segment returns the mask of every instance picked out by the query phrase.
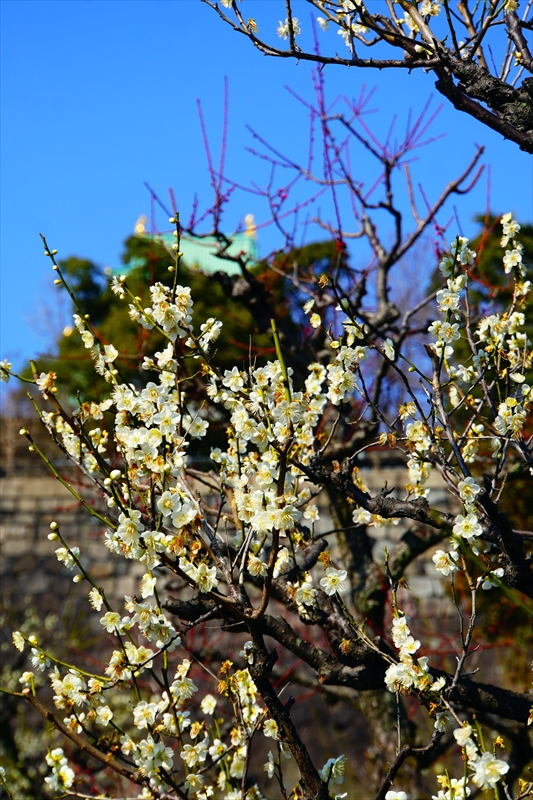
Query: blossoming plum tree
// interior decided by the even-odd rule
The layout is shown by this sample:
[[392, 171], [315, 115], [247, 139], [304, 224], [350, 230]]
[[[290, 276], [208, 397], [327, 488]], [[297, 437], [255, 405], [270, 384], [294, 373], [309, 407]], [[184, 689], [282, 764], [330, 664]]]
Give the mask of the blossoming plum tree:
[[[28, 650], [33, 670], [22, 673], [20, 695], [76, 746], [142, 789], [142, 797], [257, 797], [259, 790], [246, 784], [252, 738], [259, 731], [274, 743], [264, 770], [284, 787], [283, 759], [293, 757], [299, 770], [298, 789], [284, 788], [307, 798], [327, 798], [342, 781], [347, 757], [340, 753], [323, 766], [314, 763], [291, 718], [291, 698], [284, 702], [274, 686], [276, 643], [310, 668], [317, 686], [340, 687], [363, 693], [385, 686], [394, 697], [415, 695], [435, 726], [424, 747], [401, 746], [375, 796], [399, 797], [391, 787], [405, 760], [436, 753], [449, 725], [464, 756], [464, 775], [441, 774], [438, 798], [468, 796], [471, 784], [485, 790], [504, 784], [510, 765], [494, 753], [476, 718], [488, 714], [523, 725], [531, 718], [529, 697], [474, 681], [464, 673], [475, 627], [477, 595], [483, 587], [533, 597], [533, 581], [522, 538], [497, 508], [509, 461], [519, 459], [531, 470], [533, 460], [525, 431], [532, 390], [522, 379], [531, 359], [519, 308], [529, 289], [520, 255], [519, 226], [509, 214], [502, 216], [504, 270], [512, 258], [514, 289], [511, 306], [496, 318], [474, 324], [468, 304], [468, 277], [476, 258], [464, 237], [457, 237], [440, 262], [445, 286], [437, 292], [438, 317], [430, 327], [430, 369], [406, 362], [392, 340], [379, 343], [374, 330], [352, 311], [349, 294], [323, 280], [316, 291], [338, 291], [340, 325], [329, 327], [330, 355], [326, 363], [311, 363], [303, 386], [295, 386], [273, 322], [277, 357], [264, 365], [220, 371], [210, 351], [223, 323], [214, 319], [194, 330], [191, 324], [193, 297], [178, 281], [180, 254], [176, 246], [173, 285], [154, 284], [149, 306], [141, 306], [124, 276], [113, 280], [113, 291], [129, 305], [129, 315], [144, 329], [156, 328], [169, 344], [144, 362], [158, 377], [141, 389], [121, 382], [115, 347], [99, 343], [90, 322], [76, 314], [73, 320], [101, 375], [109, 382], [109, 399], [83, 405], [70, 416], [55, 399], [54, 374], [35, 375], [35, 383], [52, 410], [39, 409], [40, 419], [65, 454], [95, 483], [106, 501], [104, 544], [115, 557], [138, 561], [146, 568], [136, 596], [125, 598], [125, 612], [114, 609], [84, 567], [80, 551], [65, 541], [56, 522], [50, 528], [58, 559], [90, 588], [87, 598], [117, 642], [104, 670], [93, 674], [59, 662], [40, 646], [38, 635], [13, 634], [15, 647]], [[379, 637], [343, 596], [349, 571], [327, 550], [328, 536], [313, 536], [319, 490], [339, 492], [351, 505], [356, 526], [403, 518], [426, 526], [426, 535], [407, 537], [386, 563], [393, 614], [391, 633]], [[404, 379], [411, 398], [393, 417], [382, 414], [379, 441], [406, 452], [406, 495], [394, 498], [387, 488], [372, 497], [359, 480], [353, 453], [328, 467], [328, 448], [335, 445], [335, 422], [330, 415], [356, 393], [370, 405], [363, 364], [375, 356]], [[407, 563], [434, 543], [449, 540], [449, 547], [434, 556], [435, 567], [448, 581], [461, 572], [471, 591], [470, 619], [453, 674], [433, 667], [397, 602], [397, 588]], [[249, 636], [236, 660], [222, 659], [211, 691], [198, 701], [186, 645], [188, 632], [200, 623], [217, 618], [230, 634]], [[189, 408], [183, 388], [193, 369], [204, 374], [210, 403], [228, 411], [227, 447], [212, 452], [213, 468], [205, 477], [213, 491], [200, 493], [186, 461], [189, 442], [207, 434], [209, 407]], [[82, 796], [83, 777], [69, 764], [62, 748], [49, 753], [47, 786], [63, 795]], [[439, 470], [463, 512], [455, 514], [432, 508], [423, 486], [431, 470]], [[58, 713], [50, 711], [38, 697], [35, 675], [48, 670]], [[117, 698], [129, 692], [132, 714], [127, 724], [114, 724]], [[465, 336], [472, 346], [469, 364], [455, 364], [453, 341]], [[186, 589], [186, 599], [161, 595], [168, 574]], [[323, 643], [298, 634], [291, 619], [323, 632]], [[408, 369], [418, 374], [427, 408], [407, 380]], [[454, 410], [463, 404], [470, 411], [460, 428], [455, 425]], [[100, 424], [107, 417], [110, 447], [102, 443]], [[45, 251], [63, 282], [54, 254], [44, 239]], [[481, 399], [468, 402], [476, 386], [482, 389]], [[12, 368], [3, 361], [2, 374], [7, 380]], [[39, 448], [23, 428], [32, 448]]]

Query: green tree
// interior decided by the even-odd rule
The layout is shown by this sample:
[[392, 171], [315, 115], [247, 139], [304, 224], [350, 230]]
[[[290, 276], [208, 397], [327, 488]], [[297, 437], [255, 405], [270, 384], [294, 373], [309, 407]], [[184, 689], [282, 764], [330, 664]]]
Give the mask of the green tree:
[[[224, 327], [215, 344], [218, 362], [224, 367], [255, 360], [261, 361], [275, 353], [270, 327], [270, 317], [276, 317], [284, 348], [294, 355], [298, 354], [297, 363], [303, 367], [316, 357], [316, 351], [323, 346], [323, 334], [313, 334], [301, 307], [306, 297], [290, 277], [296, 262], [302, 279], [312, 282], [321, 274], [347, 273], [347, 258], [344, 253], [340, 259], [334, 242], [325, 241], [306, 245], [275, 256], [272, 270], [266, 260], [238, 275], [225, 273], [223, 258], [219, 273], [208, 276], [181, 263], [179, 283], [190, 286], [195, 299], [193, 323], [197, 326], [209, 316], [224, 317]], [[124, 302], [113, 293], [103, 269], [93, 261], [72, 256], [59, 263], [72, 292], [76, 297], [80, 315], [88, 317], [103, 344], [113, 342], [119, 351], [117, 367], [123, 380], [139, 385], [153, 379], [150, 371], [139, 371], [139, 365], [146, 350], [166, 346], [158, 331], [141, 331], [133, 321], [125, 321], [122, 309]], [[52, 358], [40, 358], [36, 363], [37, 372], [55, 372], [63, 392], [70, 398], [105, 397], [110, 387], [94, 371], [92, 358], [73, 328], [66, 328], [59, 338]], [[172, 278], [168, 268], [172, 258], [161, 240], [144, 236], [131, 236], [126, 240], [122, 259], [130, 290], [148, 306], [150, 286], [157, 282], [170, 286]]]

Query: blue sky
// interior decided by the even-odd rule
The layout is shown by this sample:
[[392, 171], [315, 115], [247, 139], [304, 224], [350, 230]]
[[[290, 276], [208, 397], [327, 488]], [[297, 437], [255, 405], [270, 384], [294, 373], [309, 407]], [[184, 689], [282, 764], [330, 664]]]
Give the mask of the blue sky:
[[[198, 0], [2, 0], [1, 5], [2, 68], [1, 73], [1, 311], [0, 358], [8, 358], [17, 366], [38, 352], [48, 352], [67, 319], [65, 303], [60, 303], [38, 234], [42, 232], [62, 258], [73, 254], [92, 259], [103, 265], [118, 265], [122, 242], [141, 213], [150, 214], [150, 199], [143, 182], [147, 181], [166, 200], [172, 186], [183, 217], [188, 217], [195, 191], [204, 208], [211, 198], [196, 101], [202, 99], [207, 129], [218, 161], [225, 75], [229, 86], [229, 130], [226, 172], [241, 183], [264, 180], [265, 167], [244, 150], [253, 143], [245, 124], [249, 124], [274, 145], [296, 158], [307, 146], [307, 115], [285, 88], [286, 84], [305, 98], [313, 97], [309, 65], [266, 58], [219, 21], [213, 12]], [[424, 150], [413, 167], [431, 199], [470, 161], [476, 143], [486, 146], [484, 162], [490, 166], [492, 207], [496, 211], [512, 210], [520, 219], [532, 218], [531, 158], [469, 117], [445, 105], [432, 129], [434, 135], [445, 133], [447, 137]], [[404, 128], [409, 110], [419, 114], [433, 90], [433, 108], [441, 102], [430, 75], [390, 72], [365, 73], [338, 67], [326, 71], [328, 96], [358, 96], [363, 84], [378, 87], [370, 106], [380, 110], [369, 119], [378, 131], [385, 131], [395, 113], [399, 129]], [[473, 233], [472, 215], [486, 208], [487, 181], [483, 179], [472, 194], [455, 201], [466, 234]], [[266, 212], [252, 195], [236, 195], [227, 213], [227, 229], [231, 231], [248, 212], [261, 222]], [[261, 25], [274, 31], [285, 4], [277, 0], [249, 0], [250, 12], [263, 15]], [[263, 230], [258, 244], [263, 253], [275, 245], [274, 234]], [[310, 28], [309, 5], [296, 1], [302, 27]], [[368, 178], [370, 168], [364, 159], [355, 165], [358, 177]], [[162, 228], [166, 219], [159, 213], [156, 222]]]

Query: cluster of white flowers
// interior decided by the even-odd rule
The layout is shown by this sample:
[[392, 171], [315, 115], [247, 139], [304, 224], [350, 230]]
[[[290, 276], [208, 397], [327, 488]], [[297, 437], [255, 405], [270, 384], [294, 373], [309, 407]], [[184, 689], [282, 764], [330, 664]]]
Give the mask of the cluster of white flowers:
[[464, 777], [460, 779], [450, 778], [445, 775], [443, 776], [438, 776], [439, 783], [446, 788], [442, 788], [439, 790], [437, 795], [432, 795], [432, 800], [466, 800], [466, 798], [470, 796], [471, 790], [467, 784], [467, 778]]
[[75, 775], [74, 771], [68, 766], [68, 761], [60, 747], [49, 752], [45, 758], [47, 764], [52, 770], [52, 775], [45, 777], [45, 782], [50, 789], [56, 791], [64, 791], [70, 789], [74, 783]]
[[[288, 18], [284, 21], [286, 22], [279, 21], [279, 25], [277, 29], [277, 33], [279, 37], [285, 40], [290, 37], [290, 30], [291, 24]], [[301, 34], [301, 29], [298, 18], [294, 17], [291, 19], [292, 25], [292, 30], [295, 37]]]
[[[454, 278], [453, 274], [457, 266], [468, 267], [473, 263], [475, 255], [468, 247], [468, 240], [461, 236], [452, 244], [451, 253], [442, 259], [440, 267], [445, 276], [450, 276], [447, 289], [440, 290], [436, 295], [440, 310], [446, 314], [446, 321], [435, 321], [429, 329], [436, 339], [433, 349], [443, 360], [450, 377], [462, 384], [471, 384], [492, 370], [494, 375], [502, 374], [501, 359], [508, 363], [504, 371], [515, 385], [507, 397], [499, 403], [497, 415], [493, 423], [498, 436], [520, 439], [532, 399], [530, 386], [526, 384], [524, 372], [531, 364], [531, 354], [526, 351], [529, 344], [524, 327], [526, 321], [524, 313], [516, 309], [516, 305], [530, 290], [530, 281], [524, 281], [525, 269], [522, 259], [523, 246], [515, 239], [521, 227], [508, 213], [503, 216], [501, 222], [503, 230], [502, 248], [511, 243], [512, 249], [506, 251], [503, 258], [505, 274], [516, 272], [513, 296], [513, 306], [509, 311], [484, 315], [477, 324], [474, 340], [477, 350], [472, 354], [471, 364], [450, 365], [449, 360], [454, 353], [453, 342], [460, 338], [458, 322], [451, 324], [448, 319], [451, 312], [459, 320], [464, 314], [460, 307], [460, 292], [465, 288], [467, 281], [466, 273]], [[462, 451], [467, 463], [472, 463], [478, 450], [481, 436], [486, 427], [478, 424], [469, 429]], [[450, 392], [451, 405], [458, 406], [462, 396], [454, 385]], [[493, 436], [492, 445], [495, 454], [501, 449], [501, 440]]]
[[304, 620], [308, 618], [309, 613], [309, 609], [316, 607], [318, 595], [317, 589], [313, 585], [313, 578], [312, 574], [307, 572], [302, 575], [301, 582], [293, 587], [289, 582], [289, 588], [294, 588], [294, 596], [299, 615]]
[[[290, 370], [285, 378], [280, 362], [269, 362], [266, 366], [244, 373], [235, 368], [221, 376], [211, 375], [208, 393], [214, 402], [223, 404], [231, 413], [231, 426], [227, 451], [213, 450], [211, 456], [217, 465], [222, 485], [232, 491], [238, 518], [244, 527], [237, 531], [234, 544], [239, 547], [246, 540], [248, 549], [247, 566], [250, 573], [256, 577], [265, 577], [269, 568], [261, 554], [275, 529], [283, 537], [295, 528], [302, 516], [301, 506], [305, 506], [310, 497], [309, 490], [303, 481], [302, 473], [294, 466], [284, 471], [284, 485], [280, 486], [280, 450], [291, 440], [291, 457], [308, 465], [314, 440], [314, 431], [326, 404], [321, 388], [326, 376], [325, 368], [318, 364], [310, 365], [304, 391], [294, 392]], [[273, 573], [275, 577], [290, 570], [294, 564], [288, 548], [281, 548], [277, 554]], [[310, 509], [306, 518], [317, 517], [317, 511]]]
[[392, 625], [392, 638], [395, 646], [399, 651], [400, 662], [391, 664], [387, 669], [385, 676], [385, 683], [390, 693], [414, 688], [420, 691], [432, 691], [437, 692], [441, 690], [444, 684], [442, 678], [434, 682], [429, 671], [428, 659], [424, 656], [417, 657], [416, 653], [422, 644], [412, 637], [408, 626], [406, 617], [400, 615], [393, 618]]
[[[96, 482], [109, 508], [103, 542], [111, 554], [142, 564], [136, 595], [127, 597], [121, 613], [110, 606], [103, 591], [91, 582], [88, 602], [99, 614], [101, 627], [116, 643], [100, 676], [56, 662], [33, 637], [16, 633], [12, 641], [21, 650], [29, 643], [32, 668], [43, 673], [49, 666], [54, 705], [65, 712], [64, 724], [75, 733], [120, 733], [120, 751], [157, 790], [168, 790], [168, 772], [184, 771], [181, 787], [198, 800], [206, 800], [216, 792], [209, 773], [217, 769], [216, 789], [228, 800], [240, 797], [250, 738], [259, 730], [278, 747], [278, 758], [270, 751], [264, 769], [269, 777], [280, 776], [282, 760], [291, 756], [280, 721], [267, 714], [253, 678], [260, 650], [257, 640], [245, 642], [239, 655], [242, 670], [225, 660], [217, 687], [221, 700], [199, 690], [190, 659], [182, 659], [172, 673], [181, 639], [160, 602], [161, 574], [167, 567], [187, 592], [201, 602], [230, 606], [246, 579], [263, 598], [259, 616], [266, 610], [272, 581], [286, 591], [302, 622], [312, 623], [327, 595], [340, 612], [346, 610], [341, 596], [349, 584], [349, 572], [324, 552], [322, 577], [314, 574], [315, 563], [300, 567], [299, 549], [313, 541], [320, 516], [307, 477], [317, 445], [333, 428], [326, 412], [352, 399], [355, 393], [368, 400], [363, 374], [374, 356], [396, 371], [404, 358], [394, 342], [347, 317], [348, 302], [340, 301], [336, 323], [329, 331], [330, 363], [311, 363], [299, 392], [277, 346], [277, 359], [260, 366], [219, 370], [208, 354], [222, 324], [212, 316], [195, 330], [192, 322], [193, 302], [188, 287], [152, 285], [147, 308], [130, 292], [125, 275], [112, 281], [112, 289], [120, 299], [130, 298], [130, 318], [167, 339], [164, 348], [145, 357], [142, 366], [156, 376], [142, 388], [120, 382], [115, 364], [121, 355], [112, 344], [102, 345], [86, 320], [75, 314], [74, 323], [100, 374], [109, 382], [109, 400], [83, 403], [71, 418], [54, 411], [42, 413], [42, 420], [74, 462]], [[521, 304], [528, 291], [516, 222], [507, 214], [502, 220], [505, 273], [517, 277], [510, 311], [486, 316], [461, 335], [470, 322], [466, 293], [475, 255], [466, 239], [458, 236], [439, 266], [447, 285], [435, 294], [441, 317], [430, 324], [432, 363], [444, 367], [450, 380], [440, 387], [448, 407], [467, 410], [475, 401], [469, 396], [487, 374], [502, 387], [494, 413], [488, 422], [480, 405], [453, 442], [443, 403], [436, 403], [433, 383], [424, 378], [433, 409], [425, 416], [414, 392], [377, 443], [403, 449], [407, 460], [407, 502], [429, 495], [427, 484], [434, 463], [446, 471], [451, 453], [462, 472], [447, 472], [462, 507], [451, 524], [450, 549], [432, 555], [436, 570], [447, 577], [466, 567], [465, 551], [490, 552], [482, 537], [488, 525], [481, 486], [463, 465], [475, 462], [487, 439], [496, 459], [503, 459], [507, 445], [520, 443], [533, 395], [524, 377], [531, 364]], [[412, 637], [406, 617], [396, 611], [391, 635], [399, 657], [386, 669], [385, 684], [390, 692], [429, 693], [439, 732], [452, 720], [441, 695], [446, 681], [432, 677], [427, 657], [417, 655], [422, 643]], [[207, 479], [222, 503], [212, 512], [187, 470], [189, 443], [206, 435], [210, 419], [229, 418], [226, 447], [211, 450], [212, 471]], [[494, 788], [509, 766], [481, 748], [468, 724], [453, 734], [464, 751], [473, 784], [482, 789]], [[184, 353], [206, 378], [211, 410], [187, 398], [181, 368]], [[69, 570], [76, 570], [75, 581], [89, 580], [79, 548], [68, 546], [52, 522], [50, 540], [61, 540], [55, 556]], [[54, 774], [45, 780], [58, 792], [70, 789], [75, 776], [59, 749], [46, 758]], [[330, 758], [319, 774], [329, 785], [342, 783], [347, 757]], [[393, 525], [399, 522], [356, 506], [352, 513], [355, 525]], [[458, 793], [469, 796], [468, 780], [445, 779], [435, 800], [449, 800]], [[477, 579], [476, 590], [500, 586], [505, 572], [493, 562]], [[362, 33], [356, 21], [357, 6], [345, 0], [341, 34]], [[44, 396], [54, 400], [56, 376], [51, 372], [33, 377]], [[314, 329], [323, 323], [312, 299], [304, 306]], [[231, 707], [232, 729], [215, 715], [219, 702]], [[35, 692], [35, 675], [26, 670], [19, 679], [24, 692]], [[439, 14], [441, 5], [425, 0], [418, 9], [424, 17]], [[465, 344], [473, 351], [465, 364], [456, 364], [456, 352]], [[350, 479], [362, 492], [368, 491], [355, 467]], [[1, 380], [8, 379], [12, 367], [6, 360], [0, 364]], [[389, 791], [387, 800], [407, 800], [404, 792]], [[288, 20], [277, 31], [284, 39], [289, 35]], [[164, 662], [165, 683], [154, 665]], [[295, 35], [300, 32], [297, 18], [292, 20]], [[119, 697], [129, 687], [128, 701]], [[261, 797], [256, 787], [250, 797]], [[130, 720], [119, 728], [118, 719]]]
[[334, 405], [338, 405], [352, 395], [357, 387], [357, 380], [356, 373], [353, 368], [357, 364], [361, 363], [367, 355], [368, 348], [361, 346], [356, 347], [342, 346], [336, 356], [335, 361], [329, 364], [327, 369], [329, 389], [327, 397]]
[[361, 36], [369, 31], [368, 30], [367, 26], [361, 24], [353, 21], [347, 21], [336, 33], [341, 36], [346, 46], [350, 47], [352, 36], [356, 35]]
[[[497, 759], [493, 753], [486, 751], [479, 745], [471, 725], [466, 722], [460, 728], [456, 728], [453, 732], [454, 737], [458, 745], [462, 748], [469, 767], [472, 771], [471, 778], [473, 783], [480, 789], [495, 789], [496, 785], [509, 770], [509, 764], [501, 759]], [[464, 777], [461, 782], [456, 782], [456, 787], [461, 789], [467, 797], [470, 793], [470, 789], [466, 786], [468, 778]], [[437, 800], [447, 800], [440, 791]], [[453, 784], [450, 789], [456, 788]]]

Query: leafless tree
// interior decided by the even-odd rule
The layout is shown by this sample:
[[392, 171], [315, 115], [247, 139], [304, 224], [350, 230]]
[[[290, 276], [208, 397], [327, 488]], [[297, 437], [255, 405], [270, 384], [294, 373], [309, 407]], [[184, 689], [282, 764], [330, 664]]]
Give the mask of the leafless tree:
[[[281, 23], [277, 33], [289, 43], [285, 48], [261, 37], [262, 26], [247, 13], [254, 13], [254, 4], [248, 2], [243, 6], [236, 0], [221, 1], [203, 0], [235, 31], [247, 37], [257, 50], [268, 56], [314, 62], [325, 67], [335, 65], [361, 69], [421, 70], [436, 76], [436, 89], [457, 108], [519, 145], [522, 150], [533, 154], [533, 77], [522, 77], [533, 70], [533, 59], [528, 39], [533, 29], [530, 0], [519, 5], [517, 0], [482, 0], [473, 4], [468, 0], [453, 3], [449, 0], [414, 2], [410, 0], [370, 0], [365, 3], [353, 0], [306, 0], [313, 13], [319, 11], [321, 25], [337, 29], [348, 47], [348, 55], [341, 55], [325, 40], [326, 54], [319, 49], [315, 36], [315, 47], [300, 48], [298, 37], [300, 27], [292, 0], [279, 1], [279, 16], [286, 16], [285, 24]], [[371, 49], [371, 55], [364, 55], [365, 49]]]

